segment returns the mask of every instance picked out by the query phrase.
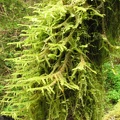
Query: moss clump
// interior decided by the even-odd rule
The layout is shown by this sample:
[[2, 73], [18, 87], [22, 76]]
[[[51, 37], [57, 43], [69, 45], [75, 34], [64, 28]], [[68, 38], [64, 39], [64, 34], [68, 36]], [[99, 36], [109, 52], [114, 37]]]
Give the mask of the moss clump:
[[120, 101], [114, 106], [113, 110], [109, 111], [109, 113], [104, 116], [103, 120], [110, 120], [111, 119], [120, 120]]

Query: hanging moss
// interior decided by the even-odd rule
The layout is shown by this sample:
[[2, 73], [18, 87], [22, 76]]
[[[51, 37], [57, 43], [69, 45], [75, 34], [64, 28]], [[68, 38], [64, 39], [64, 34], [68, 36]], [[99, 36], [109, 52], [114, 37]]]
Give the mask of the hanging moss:
[[10, 82], [6, 87], [6, 95], [1, 102], [8, 104], [8, 107], [1, 114], [8, 115], [12, 115], [13, 118], [19, 120], [59, 120], [102, 120], [102, 113], [103, 93], [103, 81], [101, 75], [101, 66], [104, 61], [103, 57], [107, 57], [108, 56], [107, 52], [109, 45], [108, 46], [109, 41], [103, 35], [103, 31], [101, 22], [103, 17], [99, 10], [94, 9], [97, 6], [91, 6], [84, 0], [79, 0], [73, 1], [71, 0], [62, 2], [62, 0], [58, 1], [53, 0], [38, 4], [32, 7], [34, 15], [24, 17], [29, 20], [29, 25], [23, 25], [27, 27], [20, 35], [26, 38], [24, 39], [26, 40], [10, 44], [15, 44], [20, 47], [22, 47], [22, 50], [16, 53], [16, 58], [11, 59], [15, 64], [15, 70], [12, 75], [12, 79], [6, 80]]

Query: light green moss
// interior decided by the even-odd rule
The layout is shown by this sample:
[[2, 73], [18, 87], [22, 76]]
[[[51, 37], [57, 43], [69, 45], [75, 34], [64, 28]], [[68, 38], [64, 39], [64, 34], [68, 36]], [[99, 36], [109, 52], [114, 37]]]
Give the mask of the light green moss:
[[19, 42], [11, 43], [12, 44], [16, 44], [17, 46], [22, 48], [22, 50], [17, 52], [15, 58], [11, 59], [15, 64], [15, 70], [12, 75], [12, 79], [6, 80], [10, 82], [6, 86], [7, 90], [2, 102], [8, 104], [7, 108], [1, 114], [11, 115], [17, 120], [66, 120], [72, 118], [76, 120], [102, 120], [102, 115], [103, 91], [103, 82], [101, 74], [101, 66], [103, 62], [104, 53], [106, 52], [107, 46], [106, 44], [109, 43], [105, 36], [101, 35], [102, 30], [90, 28], [90, 23], [89, 22], [97, 28], [98, 24], [95, 20], [100, 20], [104, 16], [97, 10], [95, 10], [92, 6], [86, 5], [86, 0], [80, 0], [74, 1], [70, 0], [65, 3], [64, 4], [62, 0], [58, 1], [51, 0], [46, 3], [42, 4], [36, 4], [33, 8], [34, 16], [25, 16], [29, 20], [28, 25], [22, 25], [27, 27], [25, 31], [24, 29], [21, 35], [26, 39]]
[[108, 120], [112, 119], [116, 120], [120, 120], [120, 101], [114, 106], [113, 110], [109, 111], [108, 114], [105, 115], [103, 119], [104, 120]]

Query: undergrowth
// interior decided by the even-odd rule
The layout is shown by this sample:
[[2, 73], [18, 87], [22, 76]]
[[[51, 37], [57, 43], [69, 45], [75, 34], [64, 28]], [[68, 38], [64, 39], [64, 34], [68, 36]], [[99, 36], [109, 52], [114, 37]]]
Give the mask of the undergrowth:
[[106, 79], [105, 83], [106, 81], [105, 86], [106, 92], [107, 94], [106, 99], [107, 97], [107, 102], [109, 102], [113, 104], [116, 104], [120, 98], [120, 71], [119, 73], [120, 69], [120, 65], [118, 64], [119, 65], [114, 65], [114, 68], [112, 68], [112, 66], [108, 63], [104, 66], [106, 69], [105, 73], [106, 71]]

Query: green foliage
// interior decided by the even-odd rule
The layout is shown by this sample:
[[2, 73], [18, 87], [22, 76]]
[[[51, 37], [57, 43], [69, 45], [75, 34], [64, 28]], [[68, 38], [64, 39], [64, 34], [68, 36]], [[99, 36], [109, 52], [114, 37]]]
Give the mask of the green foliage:
[[109, 65], [111, 64], [106, 64], [105, 67], [107, 70], [106, 72], [107, 76], [105, 86], [107, 93], [107, 97], [106, 95], [107, 101], [108, 102], [113, 103], [111, 104], [117, 103], [120, 98], [120, 71], [119, 73], [120, 69], [120, 65], [115, 65], [114, 67], [116, 68], [112, 69], [113, 68]]
[[18, 120], [58, 120], [56, 119], [63, 120], [69, 119], [82, 120], [101, 120], [102, 114], [102, 108], [101, 104], [102, 100], [102, 87], [101, 74], [100, 67], [102, 62], [98, 63], [97, 59], [91, 60], [93, 59], [92, 55], [99, 57], [97, 53], [104, 51], [104, 44], [99, 44], [104, 42], [103, 36], [99, 33], [94, 33], [94, 31], [90, 33], [88, 24], [91, 19], [95, 22], [97, 18], [100, 19], [104, 16], [90, 6], [86, 5], [86, 0], [79, 0], [74, 2], [68, 1], [64, 4], [61, 0], [57, 2], [54, 0], [49, 2], [45, 2], [41, 4], [37, 4], [33, 8], [32, 6], [34, 15], [24, 17], [29, 20], [28, 24], [25, 24], [26, 28], [21, 36], [25, 37], [25, 40], [17, 42], [12, 42], [11, 45], [17, 45], [21, 50], [16, 52], [15, 57], [10, 59], [15, 63], [15, 70], [12, 75], [12, 79], [5, 80], [9, 83], [5, 86], [6, 94], [2, 100], [3, 106], [7, 103], [7, 108], [2, 111], [2, 114], [9, 115]]

